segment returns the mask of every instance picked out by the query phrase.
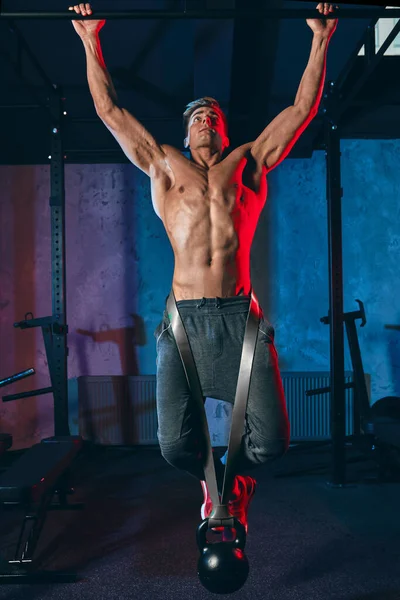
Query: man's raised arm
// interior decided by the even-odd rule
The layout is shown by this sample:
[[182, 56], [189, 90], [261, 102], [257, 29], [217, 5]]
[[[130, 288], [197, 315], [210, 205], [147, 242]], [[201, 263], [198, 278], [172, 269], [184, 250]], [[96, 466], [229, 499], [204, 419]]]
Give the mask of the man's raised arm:
[[[98, 35], [105, 22], [104, 20], [72, 20], [73, 26], [82, 40], [85, 49], [87, 62], [87, 76], [90, 90], [97, 114], [116, 139], [124, 152], [133, 164], [152, 177], [167, 172], [166, 156], [161, 147], [143, 125], [125, 109], [118, 106], [117, 95], [112, 81], [105, 64]], [[80, 4], [68, 8], [83, 16], [93, 14], [89, 4]]]
[[[309, 61], [300, 83], [294, 104], [283, 111], [270, 123], [252, 145], [251, 152], [258, 165], [262, 165], [270, 171], [286, 158], [301, 135], [316, 115], [318, 110], [324, 88], [326, 71], [326, 59], [329, 42], [337, 26], [337, 19], [330, 19], [323, 21], [319, 19], [311, 19], [306, 21], [314, 33]], [[333, 5], [321, 3], [316, 7], [321, 14], [328, 14], [333, 11]]]

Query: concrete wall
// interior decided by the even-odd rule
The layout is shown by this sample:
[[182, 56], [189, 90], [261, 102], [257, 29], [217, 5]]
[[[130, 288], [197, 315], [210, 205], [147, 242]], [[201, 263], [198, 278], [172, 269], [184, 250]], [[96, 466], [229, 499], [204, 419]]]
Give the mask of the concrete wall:
[[[173, 256], [161, 222], [152, 210], [148, 180], [140, 171], [129, 165], [66, 165], [67, 218], [67, 277], [69, 338], [69, 376], [155, 373], [155, 343], [153, 332], [159, 321], [170, 286], [173, 269]], [[261, 217], [252, 252], [252, 282], [267, 317], [274, 325], [281, 368], [285, 370], [329, 370], [328, 328], [319, 322], [328, 310], [327, 239], [324, 154], [318, 151], [311, 160], [288, 160], [269, 176], [270, 189], [269, 200]], [[344, 283], [345, 311], [356, 310], [355, 297], [364, 300], [369, 324], [358, 331], [365, 369], [372, 377], [372, 402], [385, 395], [400, 394], [399, 359], [400, 331], [385, 329], [385, 325], [399, 325], [398, 297], [400, 290], [399, 267], [400, 261], [399, 176], [400, 141], [347, 141], [342, 144], [343, 183]], [[3, 389], [6, 394], [49, 385], [48, 369], [40, 330], [16, 330], [11, 325], [30, 310], [37, 317], [51, 315], [49, 192], [49, 168], [44, 166], [1, 166], [0, 175], [0, 378], [31, 366], [38, 372], [35, 376]], [[52, 396], [44, 396], [0, 405], [0, 430], [14, 433], [16, 447], [24, 447], [52, 432]], [[346, 369], [350, 370], [349, 356], [346, 348]]]

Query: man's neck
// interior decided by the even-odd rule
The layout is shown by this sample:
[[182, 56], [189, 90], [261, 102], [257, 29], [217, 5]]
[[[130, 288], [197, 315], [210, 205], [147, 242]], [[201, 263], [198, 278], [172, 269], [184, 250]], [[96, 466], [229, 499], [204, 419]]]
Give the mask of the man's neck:
[[191, 150], [191, 157], [192, 161], [199, 165], [208, 170], [209, 169], [216, 164], [220, 162], [222, 153], [218, 150], [213, 150], [210, 148], [205, 147], [203, 148], [195, 149]]

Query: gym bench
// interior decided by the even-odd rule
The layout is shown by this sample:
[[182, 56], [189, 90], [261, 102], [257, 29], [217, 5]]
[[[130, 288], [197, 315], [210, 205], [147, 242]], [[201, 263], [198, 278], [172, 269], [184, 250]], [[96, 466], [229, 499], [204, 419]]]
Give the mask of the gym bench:
[[28, 582], [68, 581], [77, 580], [75, 576], [65, 572], [53, 571], [39, 572], [35, 568], [34, 554], [49, 510], [74, 510], [83, 508], [83, 504], [68, 504], [68, 497], [72, 492], [70, 485], [70, 466], [82, 448], [83, 440], [78, 436], [61, 436], [48, 438], [30, 448], [7, 469], [4, 473], [0, 474], [0, 505], [4, 510], [17, 507], [23, 509], [25, 513], [16, 545], [13, 559], [9, 560], [0, 557], [0, 584]]

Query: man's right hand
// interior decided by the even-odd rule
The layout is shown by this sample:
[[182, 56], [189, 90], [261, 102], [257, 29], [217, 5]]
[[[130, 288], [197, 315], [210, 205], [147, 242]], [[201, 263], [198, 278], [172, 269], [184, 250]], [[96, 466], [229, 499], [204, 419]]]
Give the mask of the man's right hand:
[[[83, 39], [97, 34], [105, 24], [105, 20], [72, 20], [73, 25], [75, 29], [79, 36]], [[83, 3], [68, 7], [70, 10], [74, 10], [77, 14], [81, 14], [83, 16], [92, 15], [92, 11], [91, 7], [89, 3]]]

